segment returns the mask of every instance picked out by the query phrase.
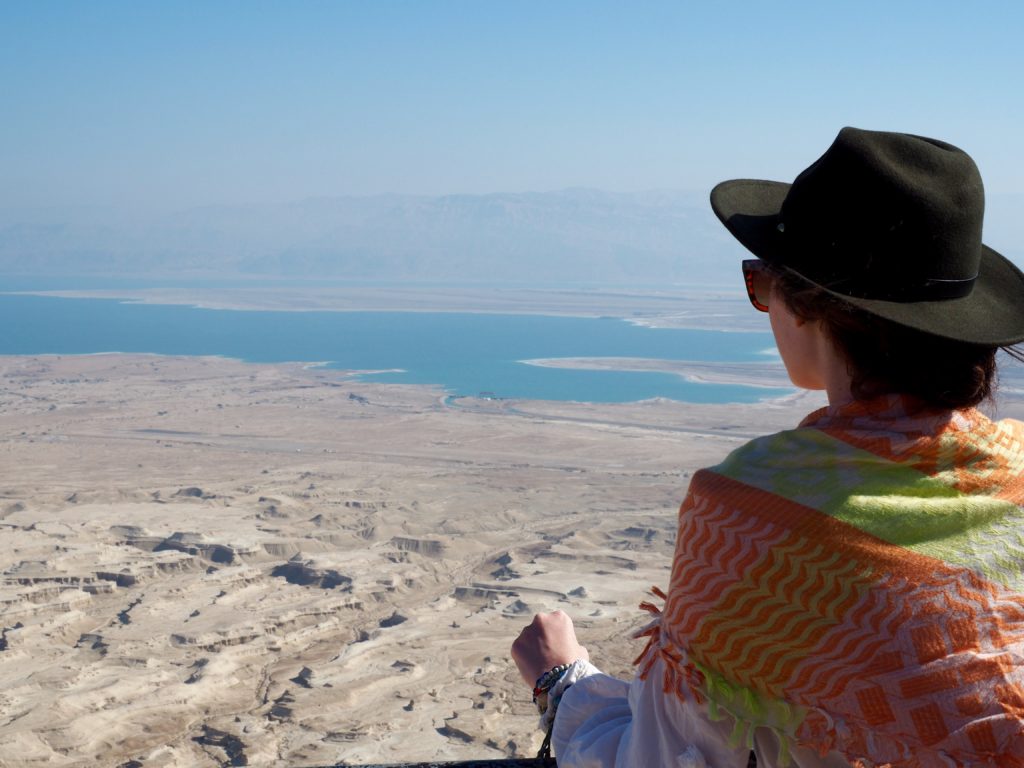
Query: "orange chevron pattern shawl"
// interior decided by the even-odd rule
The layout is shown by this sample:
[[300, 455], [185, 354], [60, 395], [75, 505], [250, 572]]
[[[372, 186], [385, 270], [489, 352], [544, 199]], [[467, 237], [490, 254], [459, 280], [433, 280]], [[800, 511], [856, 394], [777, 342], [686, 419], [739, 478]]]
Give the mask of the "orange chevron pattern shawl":
[[664, 660], [664, 692], [705, 703], [712, 718], [733, 717], [735, 743], [751, 742], [754, 727], [771, 727], [786, 743], [842, 752], [853, 765], [922, 768], [959, 766], [1024, 767], [1024, 447], [1024, 425], [1011, 421], [993, 423], [977, 411], [939, 412], [923, 410], [900, 396], [814, 412], [796, 429], [751, 441], [715, 467], [695, 473], [681, 511], [671, 584], [664, 608], [647, 629], [648, 645], [637, 661], [641, 677], [647, 677], [657, 657]]

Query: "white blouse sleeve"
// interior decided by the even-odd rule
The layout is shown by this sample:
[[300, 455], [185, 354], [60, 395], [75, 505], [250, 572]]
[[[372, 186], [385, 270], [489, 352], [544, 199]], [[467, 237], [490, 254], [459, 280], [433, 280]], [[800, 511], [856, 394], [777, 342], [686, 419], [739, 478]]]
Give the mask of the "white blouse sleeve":
[[[710, 721], [705, 706], [663, 692], [661, 688], [665, 661], [657, 659], [645, 679], [635, 678], [631, 683], [606, 675], [588, 662], [576, 661], [552, 692], [556, 698], [561, 694], [552, 735], [552, 746], [560, 768], [668, 767], [673, 768], [747, 768], [750, 750], [746, 745], [730, 746], [732, 720], [727, 717], [717, 722]], [[824, 756], [790, 744], [788, 765], [792, 768], [849, 768], [849, 763], [835, 751]], [[776, 736], [765, 729], [757, 729], [754, 739], [759, 768], [781, 768], [779, 743]]]
[[645, 680], [638, 677], [630, 683], [606, 675], [590, 665], [564, 693], [558, 706], [552, 738], [552, 744], [560, 768], [611, 768], [615, 766], [670, 766], [674, 768], [747, 768], [750, 749], [745, 746], [729, 746], [731, 725], [725, 721], [711, 722], [701, 706], [663, 693], [660, 684], [663, 660], [658, 659]]

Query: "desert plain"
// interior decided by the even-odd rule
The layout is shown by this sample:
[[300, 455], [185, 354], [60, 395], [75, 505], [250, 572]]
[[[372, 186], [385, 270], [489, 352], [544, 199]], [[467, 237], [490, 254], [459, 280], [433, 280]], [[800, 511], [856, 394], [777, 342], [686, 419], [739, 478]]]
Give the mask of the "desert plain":
[[[435, 388], [365, 383], [338, 371], [296, 364], [262, 365], [217, 358], [91, 355], [0, 358], [0, 766], [308, 766], [531, 756], [541, 741], [530, 693], [509, 657], [510, 642], [536, 611], [563, 610], [573, 617], [593, 660], [608, 673], [627, 676], [643, 642], [631, 638], [648, 616], [637, 607], [652, 586], [666, 586], [677, 511], [693, 470], [716, 462], [752, 436], [792, 426], [824, 400], [814, 392], [748, 405], [695, 405], [664, 400], [614, 405], [449, 397]], [[1018, 391], [1010, 388], [999, 415], [1020, 415]]]

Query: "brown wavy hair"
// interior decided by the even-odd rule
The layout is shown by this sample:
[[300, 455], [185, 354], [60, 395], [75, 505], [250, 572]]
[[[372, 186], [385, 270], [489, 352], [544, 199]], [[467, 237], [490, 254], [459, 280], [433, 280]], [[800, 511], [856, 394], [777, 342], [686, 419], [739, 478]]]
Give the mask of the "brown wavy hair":
[[[915, 397], [932, 407], [944, 409], [961, 409], [975, 406], [992, 398], [997, 381], [996, 356], [999, 347], [981, 346], [943, 338], [888, 321], [853, 307], [823, 291], [792, 272], [772, 269], [771, 273], [788, 309], [796, 316], [808, 321], [819, 321], [846, 361], [851, 380], [851, 394], [858, 400], [866, 400], [885, 394], [901, 394]], [[1021, 360], [1018, 350], [1007, 348], [1011, 355]]]

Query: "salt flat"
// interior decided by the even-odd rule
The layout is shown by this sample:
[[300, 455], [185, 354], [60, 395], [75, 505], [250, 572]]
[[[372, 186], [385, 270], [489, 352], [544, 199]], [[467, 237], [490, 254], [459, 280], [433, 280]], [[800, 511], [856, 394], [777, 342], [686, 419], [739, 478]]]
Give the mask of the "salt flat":
[[354, 382], [341, 372], [291, 365], [254, 365], [223, 359], [100, 355], [78, 357], [0, 357], [0, 765], [135, 766], [303, 765], [530, 755], [540, 743], [529, 693], [508, 656], [510, 641], [535, 611], [560, 608], [574, 616], [593, 659], [608, 672], [626, 675], [642, 643], [628, 638], [647, 616], [636, 607], [651, 585], [666, 585], [678, 505], [694, 469], [716, 462], [750, 436], [791, 426], [823, 401], [809, 394], [752, 406], [695, 406], [665, 401], [612, 405], [482, 400], [447, 401], [439, 390]]

